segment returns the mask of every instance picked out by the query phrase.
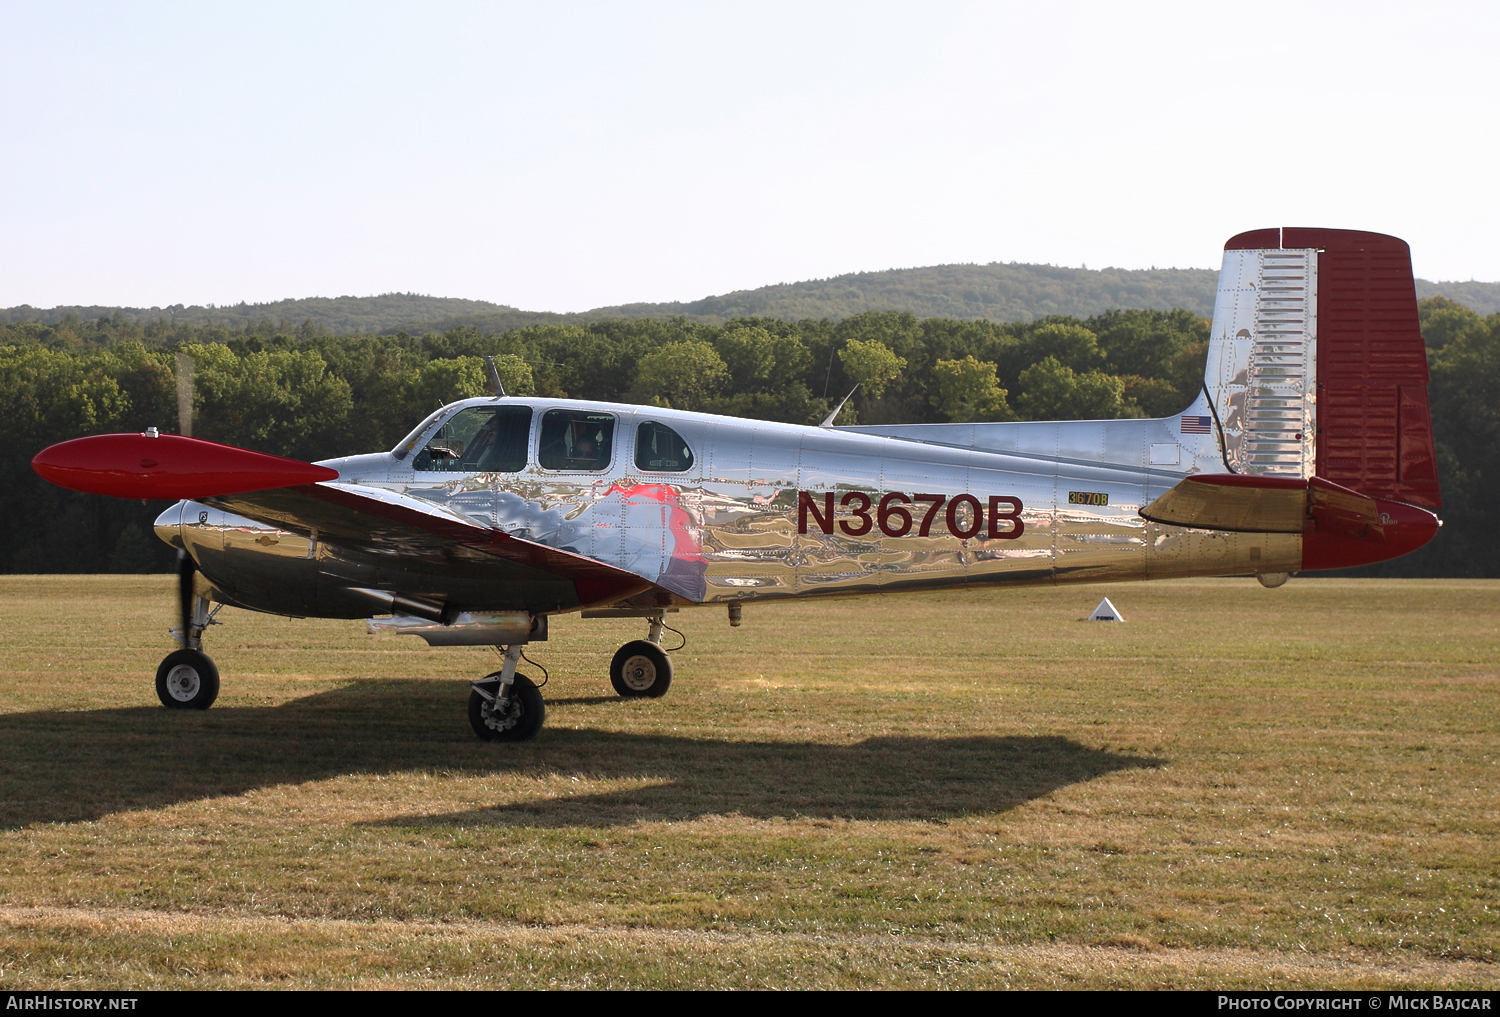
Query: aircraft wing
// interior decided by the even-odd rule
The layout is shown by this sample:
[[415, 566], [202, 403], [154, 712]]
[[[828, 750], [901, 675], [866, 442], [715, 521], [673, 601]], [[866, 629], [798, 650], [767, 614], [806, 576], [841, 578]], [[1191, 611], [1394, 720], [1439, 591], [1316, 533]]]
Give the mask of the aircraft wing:
[[571, 579], [583, 607], [625, 601], [667, 605], [681, 600], [640, 576], [578, 554], [510, 535], [498, 529], [481, 526], [457, 513], [425, 501], [385, 489], [338, 482], [325, 482], [196, 499], [242, 516], [315, 538], [372, 558], [393, 557], [408, 561], [427, 559], [440, 566], [459, 557], [471, 563], [507, 563], [507, 574], [529, 573]]
[[496, 580], [543, 575], [572, 581], [582, 607], [630, 602], [642, 606], [688, 603], [638, 574], [574, 553], [509, 535], [433, 504], [392, 491], [337, 481], [337, 470], [192, 438], [147, 433], [97, 435], [52, 445], [33, 458], [33, 467], [43, 478], [69, 489], [118, 497], [201, 500], [234, 513], [375, 558], [427, 559], [439, 566], [456, 561], [496, 565]]

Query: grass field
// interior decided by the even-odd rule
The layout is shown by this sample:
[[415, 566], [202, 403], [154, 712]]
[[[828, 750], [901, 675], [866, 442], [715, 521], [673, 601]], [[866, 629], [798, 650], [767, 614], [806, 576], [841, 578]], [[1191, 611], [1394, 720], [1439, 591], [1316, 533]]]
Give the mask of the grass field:
[[[174, 609], [170, 577], [0, 577], [0, 986], [14, 988], [565, 986], [1214, 987], [1500, 987], [1500, 582], [1300, 580], [1271, 592], [1246, 579], [934, 595], [746, 608], [744, 628], [730, 630], [720, 609], [675, 616], [691, 638], [666, 699], [621, 702], [603, 673], [615, 646], [644, 632], [642, 623], [559, 619], [533, 655], [550, 669], [547, 727], [532, 744], [480, 744], [466, 724], [467, 680], [498, 667], [492, 650], [431, 649], [411, 638], [366, 635], [360, 622], [288, 621], [225, 609], [207, 643], [225, 678], [214, 709], [186, 715], [158, 707], [151, 681]], [[1106, 591], [1129, 620], [1126, 625], [1080, 623]]]

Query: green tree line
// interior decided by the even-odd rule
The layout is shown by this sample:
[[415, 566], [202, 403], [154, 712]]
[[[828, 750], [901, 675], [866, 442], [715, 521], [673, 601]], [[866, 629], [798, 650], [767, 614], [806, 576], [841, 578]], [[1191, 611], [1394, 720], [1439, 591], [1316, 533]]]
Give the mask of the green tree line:
[[[10, 572], [153, 571], [170, 565], [169, 551], [149, 534], [149, 522], [163, 507], [81, 495], [44, 484], [29, 470], [29, 457], [48, 444], [91, 433], [176, 428], [175, 353], [188, 353], [196, 362], [195, 436], [306, 460], [390, 448], [413, 424], [442, 403], [490, 391], [482, 357], [495, 356], [509, 392], [640, 403], [798, 423], [817, 423], [853, 388], [839, 424], [1169, 416], [1192, 402], [1202, 377], [1210, 323], [1191, 310], [1168, 311], [1112, 310], [1090, 317], [1051, 316], [1028, 322], [994, 323], [871, 311], [837, 321], [742, 317], [723, 323], [643, 319], [532, 325], [490, 335], [469, 326], [420, 335], [327, 335], [311, 322], [286, 333], [263, 321], [238, 328], [108, 317], [0, 324], [0, 411], [15, 437], [0, 458], [0, 501], [9, 524], [0, 537], [0, 567]], [[1388, 574], [1496, 575], [1500, 567], [1489, 536], [1499, 468], [1493, 392], [1500, 381], [1500, 314], [1486, 317], [1440, 296], [1421, 303], [1433, 370], [1433, 399], [1448, 523], [1432, 547], [1384, 568]]]

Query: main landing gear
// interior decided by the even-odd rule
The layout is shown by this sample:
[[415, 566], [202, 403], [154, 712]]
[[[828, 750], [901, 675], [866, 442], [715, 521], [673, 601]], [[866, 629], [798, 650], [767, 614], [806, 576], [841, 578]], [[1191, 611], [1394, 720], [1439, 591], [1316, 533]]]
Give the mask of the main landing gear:
[[[539, 732], [545, 719], [545, 705], [539, 686], [516, 669], [523, 655], [523, 644], [511, 644], [504, 648], [502, 669], [471, 684], [468, 711], [471, 727], [480, 740], [514, 742], [529, 740]], [[610, 668], [610, 680], [617, 693], [626, 698], [663, 696], [670, 687], [673, 671], [670, 658], [661, 645], [662, 632], [666, 629], [662, 615], [650, 616], [647, 639], [627, 642], [614, 655]]]
[[647, 638], [626, 643], [617, 650], [611, 662], [610, 671], [611, 684], [622, 698], [645, 697], [658, 698], [666, 694], [670, 686], [673, 672], [671, 660], [660, 644], [665, 625], [661, 614], [649, 618], [650, 626]]
[[520, 643], [506, 646], [501, 670], [472, 683], [468, 707], [469, 720], [476, 735], [484, 741], [525, 741], [535, 736], [541, 728], [545, 717], [545, 705], [540, 690], [530, 678], [516, 670], [523, 648]]
[[190, 607], [184, 612], [185, 630], [175, 629], [171, 631], [185, 646], [167, 655], [159, 665], [156, 675], [156, 690], [161, 703], [169, 709], [207, 709], [215, 700], [219, 691], [219, 674], [213, 662], [202, 650], [202, 633], [209, 625], [218, 623], [213, 618], [219, 608], [210, 609], [210, 600], [205, 596], [193, 595]]

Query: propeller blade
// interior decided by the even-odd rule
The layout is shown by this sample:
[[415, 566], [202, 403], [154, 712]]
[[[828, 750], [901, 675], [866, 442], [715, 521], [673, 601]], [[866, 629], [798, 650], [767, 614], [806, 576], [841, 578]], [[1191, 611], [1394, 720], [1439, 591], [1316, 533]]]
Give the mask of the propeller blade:
[[182, 637], [184, 646], [190, 645], [189, 640], [193, 608], [195, 599], [193, 578], [196, 571], [196, 562], [185, 550], [178, 550], [178, 591]]
[[180, 353], [176, 355], [177, 369], [177, 386], [179, 425], [179, 434], [185, 437], [191, 437], [193, 432], [193, 408], [195, 384], [195, 360], [187, 354]]

